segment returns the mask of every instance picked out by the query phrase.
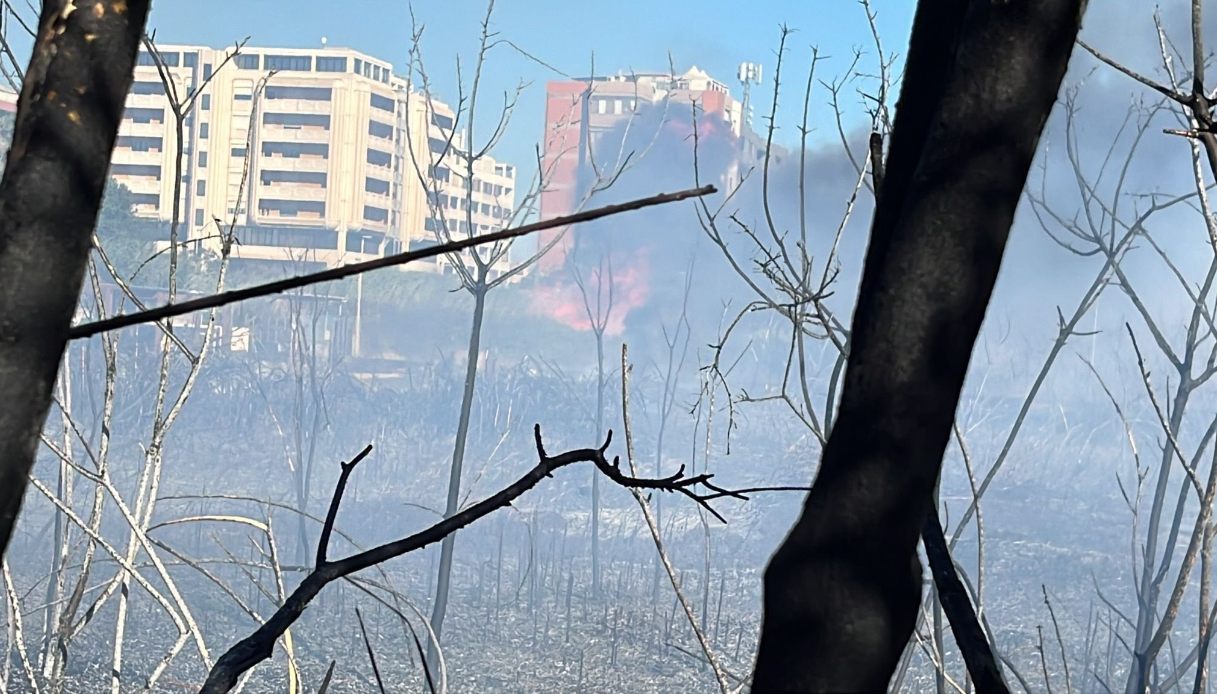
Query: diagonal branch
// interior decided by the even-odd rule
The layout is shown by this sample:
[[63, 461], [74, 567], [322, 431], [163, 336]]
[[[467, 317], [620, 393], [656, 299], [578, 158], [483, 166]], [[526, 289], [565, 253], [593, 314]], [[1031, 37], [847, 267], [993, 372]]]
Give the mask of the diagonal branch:
[[922, 538], [941, 605], [950, 622], [954, 638], [978, 692], [1009, 692], [997, 662], [991, 645], [982, 628], [950, 555], [936, 504], [931, 504], [922, 532]]
[[1191, 106], [1193, 102], [1193, 97], [1177, 90], [1159, 83], [1125, 66], [1101, 52], [1080, 38], [1077, 38], [1077, 44], [1098, 60], [1136, 81], [1166, 97], [1184, 106]]
[[199, 298], [130, 314], [121, 314], [107, 319], [76, 325], [69, 331], [69, 339], [75, 340], [122, 328], [234, 303], [329, 281], [339, 280], [381, 268], [398, 266], [478, 246], [516, 238], [547, 229], [567, 226], [649, 207], [703, 196], [717, 192], [713, 185], [637, 199], [478, 236], [335, 268]]

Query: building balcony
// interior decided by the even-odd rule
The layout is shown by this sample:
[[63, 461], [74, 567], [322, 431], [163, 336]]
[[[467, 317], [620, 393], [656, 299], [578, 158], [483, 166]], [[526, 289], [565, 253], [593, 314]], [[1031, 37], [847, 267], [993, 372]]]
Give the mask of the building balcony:
[[256, 223], [260, 225], [304, 227], [318, 228], [322, 229], [327, 228], [326, 219], [320, 215], [299, 213], [295, 215], [285, 215], [272, 210], [265, 212], [259, 210], [252, 216]]
[[126, 102], [126, 107], [147, 108], [165, 108], [168, 104], [168, 100], [166, 96], [161, 94], [128, 94]]
[[380, 137], [369, 133], [368, 138], [368, 143], [375, 148], [390, 151], [395, 151], [395, 143], [392, 137]]
[[380, 255], [354, 252], [342, 250], [250, 245], [233, 245], [233, 257], [251, 260], [267, 260], [287, 263], [312, 262], [322, 263], [329, 268], [374, 259]]
[[130, 120], [123, 120], [118, 131], [120, 135], [146, 137], [161, 137], [167, 140], [171, 139], [172, 128], [167, 123], [159, 122], [138, 123]]
[[165, 152], [158, 150], [141, 151], [128, 148], [116, 148], [113, 153], [112, 160], [117, 163], [140, 165], [147, 165], [160, 166], [166, 163], [166, 159], [168, 159], [168, 164], [172, 165], [173, 157], [166, 157]]
[[300, 99], [272, 99], [266, 101], [266, 110], [273, 110], [274, 112], [285, 113], [329, 114], [332, 110], [332, 103], [328, 101]]
[[324, 157], [289, 157], [269, 155], [262, 155], [259, 161], [264, 169], [270, 169], [288, 171], [311, 172], [327, 172], [329, 167], [329, 160]]
[[392, 209], [391, 199], [388, 194], [380, 194], [364, 190], [364, 204], [386, 209]]
[[[364, 176], [382, 180], [392, 181], [394, 177], [391, 166], [381, 166], [365, 163]], [[371, 192], [367, 195], [373, 195]]]
[[325, 202], [327, 193], [327, 189], [323, 186], [294, 183], [275, 182], [277, 183], [264, 184], [260, 183], [258, 189], [258, 196], [268, 198], [317, 202]]
[[291, 127], [279, 125], [261, 125], [260, 139], [266, 141], [304, 142], [315, 143], [330, 143], [330, 131], [324, 128], [314, 127]]
[[388, 231], [388, 221], [375, 221], [367, 219], [360, 220], [360, 226], [365, 229], [375, 231], [384, 232]]

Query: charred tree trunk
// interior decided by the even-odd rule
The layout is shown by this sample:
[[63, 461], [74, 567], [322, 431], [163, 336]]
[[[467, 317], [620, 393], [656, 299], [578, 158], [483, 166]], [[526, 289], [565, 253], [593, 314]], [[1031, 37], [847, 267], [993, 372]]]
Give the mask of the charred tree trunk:
[[1077, 33], [1085, 0], [1025, 0], [1018, 2], [942, 0], [918, 4], [886, 173], [878, 201], [852, 328], [852, 342], [838, 416], [801, 516], [770, 562], [765, 575], [764, 616], [753, 691], [850, 692], [885, 690], [915, 624], [921, 593], [921, 568], [915, 550], [931, 501], [973, 347], [995, 282], [1009, 231], [1043, 125], [1055, 100]]
[[34, 49], [21, 93], [10, 153], [0, 186], [0, 402], [6, 403], [0, 410], [0, 556], [7, 547], [20, 506], [79, 295], [113, 149], [149, 7], [147, 0], [44, 0]]

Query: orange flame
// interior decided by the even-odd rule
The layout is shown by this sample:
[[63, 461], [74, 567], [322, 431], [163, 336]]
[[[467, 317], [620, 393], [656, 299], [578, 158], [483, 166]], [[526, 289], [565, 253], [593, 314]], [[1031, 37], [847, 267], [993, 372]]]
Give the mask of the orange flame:
[[[587, 301], [572, 276], [554, 276], [545, 284], [534, 289], [532, 293], [531, 310], [536, 314], [545, 316], [574, 330], [584, 332], [593, 330], [593, 320], [603, 323], [607, 335], [616, 337], [624, 333], [627, 316], [646, 305], [650, 295], [651, 264], [648, 249], [640, 248], [628, 254], [612, 253], [611, 274], [607, 264], [590, 272], [585, 272], [584, 279]], [[592, 311], [589, 317], [588, 305]]]

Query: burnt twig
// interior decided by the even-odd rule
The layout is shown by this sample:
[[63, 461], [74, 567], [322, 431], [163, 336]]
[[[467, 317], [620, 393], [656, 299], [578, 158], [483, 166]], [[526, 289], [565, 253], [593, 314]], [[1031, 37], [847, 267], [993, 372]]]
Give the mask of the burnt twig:
[[320, 566], [326, 563], [328, 546], [339, 507], [350, 475], [354, 469], [373, 449], [370, 443], [354, 458], [349, 462], [340, 463], [341, 470], [339, 478], [335, 485], [334, 491], [329, 509], [321, 530], [316, 558], [316, 565]]

